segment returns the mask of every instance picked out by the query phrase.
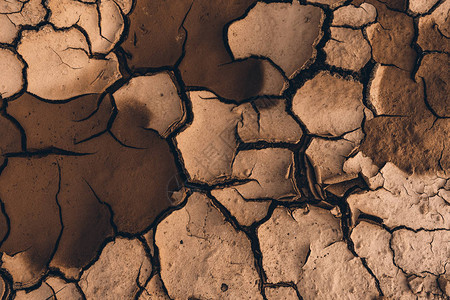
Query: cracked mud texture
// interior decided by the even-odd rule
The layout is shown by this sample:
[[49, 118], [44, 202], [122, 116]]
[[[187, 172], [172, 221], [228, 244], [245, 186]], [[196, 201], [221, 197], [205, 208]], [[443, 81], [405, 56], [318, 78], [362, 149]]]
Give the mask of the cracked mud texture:
[[450, 299], [450, 0], [269, 0], [179, 0], [0, 0], [0, 295], [2, 299], [60, 300], [135, 299], [139, 300], [170, 299]]

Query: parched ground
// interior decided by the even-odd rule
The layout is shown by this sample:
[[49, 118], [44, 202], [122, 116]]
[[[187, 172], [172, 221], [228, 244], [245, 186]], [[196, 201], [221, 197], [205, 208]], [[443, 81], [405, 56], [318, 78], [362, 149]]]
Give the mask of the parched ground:
[[289, 1], [209, 0], [0, 0], [0, 292], [3, 299], [61, 300], [82, 299], [184, 299], [191, 300], [216, 299], [450, 299], [450, 0], [295, 0]]

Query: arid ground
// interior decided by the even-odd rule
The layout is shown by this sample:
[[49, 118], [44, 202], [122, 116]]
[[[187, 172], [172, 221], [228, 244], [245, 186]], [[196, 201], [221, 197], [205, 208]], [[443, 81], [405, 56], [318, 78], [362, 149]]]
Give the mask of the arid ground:
[[230, 0], [0, 0], [0, 287], [1, 299], [62, 300], [245, 299], [450, 299], [450, 0], [300, 0], [282, 1]]

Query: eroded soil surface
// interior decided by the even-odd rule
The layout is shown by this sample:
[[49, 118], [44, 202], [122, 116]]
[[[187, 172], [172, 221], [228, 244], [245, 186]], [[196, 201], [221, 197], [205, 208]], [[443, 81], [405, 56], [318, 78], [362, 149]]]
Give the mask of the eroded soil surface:
[[276, 1], [234, 0], [0, 0], [0, 292], [2, 299], [138, 299], [450, 299], [450, 0], [306, 0]]

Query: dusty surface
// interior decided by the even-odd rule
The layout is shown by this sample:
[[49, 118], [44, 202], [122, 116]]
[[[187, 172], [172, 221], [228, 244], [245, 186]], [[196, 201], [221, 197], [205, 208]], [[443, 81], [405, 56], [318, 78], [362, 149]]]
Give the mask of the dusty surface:
[[304, 1], [208, 0], [0, 0], [0, 295], [2, 299], [90, 299], [187, 300], [222, 299], [450, 299], [450, 21], [450, 0], [308, 0]]

